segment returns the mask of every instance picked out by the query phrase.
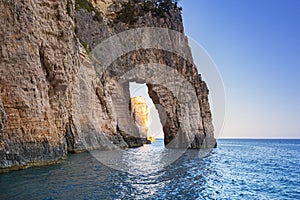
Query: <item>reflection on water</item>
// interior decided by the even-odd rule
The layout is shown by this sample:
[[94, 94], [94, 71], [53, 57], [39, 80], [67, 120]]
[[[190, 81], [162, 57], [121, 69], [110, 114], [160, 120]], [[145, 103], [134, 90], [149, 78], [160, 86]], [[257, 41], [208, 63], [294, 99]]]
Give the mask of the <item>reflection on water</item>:
[[[196, 150], [188, 150], [178, 159], [169, 165], [162, 164], [162, 157], [168, 157], [168, 151], [163, 148], [163, 144], [148, 145], [141, 148], [125, 150], [109, 162], [114, 166], [119, 163], [127, 169], [122, 171], [111, 168], [98, 161], [89, 152], [71, 155], [67, 161], [56, 165], [31, 168], [24, 170], [0, 175], [0, 199], [279, 199], [300, 199], [300, 170], [298, 166], [300, 162], [300, 140], [281, 141], [227, 140], [220, 140], [218, 148], [206, 153], [205, 158]], [[162, 156], [165, 152], [167, 156]]]
[[103, 164], [111, 168], [132, 174], [137, 175], [145, 175], [152, 174], [164, 169], [164, 168], [172, 163], [182, 156], [186, 149], [170, 149], [164, 148], [163, 140], [159, 139], [150, 145], [145, 145], [139, 148], [133, 148], [124, 150], [104, 151], [96, 150], [90, 152], [94, 157]]

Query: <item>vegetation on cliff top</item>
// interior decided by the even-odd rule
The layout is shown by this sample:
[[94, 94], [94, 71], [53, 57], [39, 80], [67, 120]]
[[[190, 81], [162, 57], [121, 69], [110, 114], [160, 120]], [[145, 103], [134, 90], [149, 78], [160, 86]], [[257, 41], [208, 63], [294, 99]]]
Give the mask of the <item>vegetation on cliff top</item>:
[[165, 17], [166, 17], [168, 12], [173, 9], [176, 9], [180, 11], [182, 10], [182, 8], [177, 6], [178, 0], [129, 0], [128, 2], [124, 4], [122, 8], [117, 14], [116, 19], [115, 17], [115, 22], [119, 22], [120, 21], [125, 23], [132, 24], [136, 22], [140, 16], [142, 16], [147, 12], [151, 12], [154, 16]]

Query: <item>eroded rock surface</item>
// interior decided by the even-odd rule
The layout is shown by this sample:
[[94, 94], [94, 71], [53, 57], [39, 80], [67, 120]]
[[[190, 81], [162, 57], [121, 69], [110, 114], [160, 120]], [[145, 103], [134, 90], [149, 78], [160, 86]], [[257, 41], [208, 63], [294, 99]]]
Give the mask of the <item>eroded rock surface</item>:
[[131, 115], [139, 127], [142, 132], [143, 132], [145, 137], [149, 136], [148, 135], [148, 130], [149, 112], [149, 108], [147, 103], [145, 99], [141, 96], [134, 96], [136, 97], [131, 97]]
[[[68, 152], [75, 152], [90, 149], [109, 149], [141, 146], [145, 141], [130, 115], [129, 108], [130, 100], [128, 82], [133, 81], [147, 83], [149, 94], [155, 104], [161, 105], [165, 112], [168, 120], [164, 123], [165, 145], [169, 144], [179, 135], [184, 141], [188, 140], [188, 148], [205, 148], [214, 147], [216, 143], [214, 138], [211, 112], [209, 107], [207, 86], [202, 80], [193, 63], [173, 53], [161, 50], [139, 50], [127, 53], [116, 60], [100, 75], [91, 59], [91, 50], [104, 40], [117, 33], [135, 28], [148, 27], [155, 27], [168, 28], [183, 33], [183, 26], [180, 11], [176, 9], [170, 9], [163, 17], [148, 11], [138, 17], [136, 21], [130, 24], [114, 20], [123, 1], [104, 0], [90, 1], [100, 12], [90, 11], [76, 7], [74, 0], [63, 0], [59, 1], [41, 0], [16, 1], [8, 0], [0, 0], [0, 22], [1, 26], [0, 37], [0, 164], [1, 170], [22, 168], [31, 165], [53, 163], [65, 158]], [[166, 88], [158, 84], [153, 84], [156, 80], [146, 76], [132, 76], [130, 80], [126, 78], [120, 83], [121, 78], [138, 64], [157, 63], [169, 66], [184, 77], [193, 87], [196, 95], [196, 100], [192, 104], [179, 100], [170, 88]], [[186, 40], [176, 41], [187, 50], [187, 56], [192, 57]], [[178, 39], [170, 37], [166, 42], [171, 43]], [[172, 147], [178, 147], [181, 140], [177, 140]], [[166, 74], [161, 67], [156, 71]], [[197, 104], [198, 111], [193, 112]]]

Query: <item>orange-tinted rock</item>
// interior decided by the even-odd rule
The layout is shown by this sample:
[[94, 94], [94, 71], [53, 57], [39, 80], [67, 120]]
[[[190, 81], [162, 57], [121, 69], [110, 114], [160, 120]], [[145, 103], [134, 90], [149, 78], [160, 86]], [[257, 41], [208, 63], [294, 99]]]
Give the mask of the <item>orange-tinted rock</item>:
[[141, 96], [136, 96], [131, 98], [131, 115], [136, 123], [140, 128], [141, 130], [145, 135], [146, 138], [148, 134], [148, 132], [149, 108], [147, 103], [145, 99]]

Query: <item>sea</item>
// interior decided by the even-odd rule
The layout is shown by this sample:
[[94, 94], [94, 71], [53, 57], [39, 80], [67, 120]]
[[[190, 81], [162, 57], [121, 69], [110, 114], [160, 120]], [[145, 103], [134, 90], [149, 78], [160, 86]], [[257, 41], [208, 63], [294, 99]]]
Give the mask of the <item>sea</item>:
[[43, 199], [47, 200], [58, 199], [171, 199], [262, 199], [270, 200], [277, 199], [290, 199], [295, 200], [300, 199], [300, 140], [264, 139], [219, 139], [217, 148], [209, 150], [187, 150], [177, 151], [164, 148], [163, 140], [159, 140], [155, 143], [138, 148], [122, 150], [117, 152], [87, 152], [69, 155], [68, 159], [61, 163], [54, 165], [38, 167], [33, 167], [23, 170], [0, 174], [0, 199]]

